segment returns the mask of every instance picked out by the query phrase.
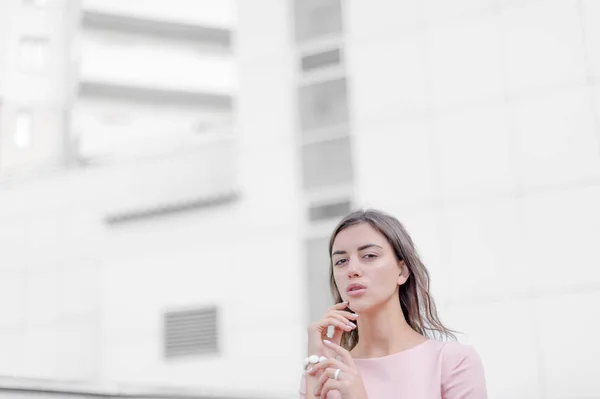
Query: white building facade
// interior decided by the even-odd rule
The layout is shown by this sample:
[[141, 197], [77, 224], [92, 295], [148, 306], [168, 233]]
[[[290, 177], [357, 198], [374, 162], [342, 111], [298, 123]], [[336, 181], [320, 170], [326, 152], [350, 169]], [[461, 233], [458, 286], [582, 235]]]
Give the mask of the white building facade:
[[[327, 0], [227, 2], [170, 1], [142, 3], [109, 1], [24, 3], [13, 0], [0, 5], [0, 177], [0, 313], [0, 373], [18, 376], [199, 387], [219, 395], [297, 398], [307, 325], [330, 305], [327, 270], [327, 239], [337, 220], [353, 208], [371, 206], [391, 212], [406, 224], [432, 274], [432, 288], [444, 322], [465, 334], [462, 339], [475, 345], [485, 364], [490, 398], [580, 398], [597, 396], [600, 347], [590, 336], [598, 325], [599, 283], [595, 240], [599, 233], [600, 119], [598, 102], [600, 9], [593, 0], [501, 2], [378, 1], [370, 2]], [[32, 78], [14, 64], [21, 45], [27, 71], [45, 65], [45, 78]], [[15, 23], [14, 16], [45, 23]]]
[[[238, 214], [249, 214], [239, 198], [246, 182], [240, 175], [239, 141], [235, 134], [235, 110], [238, 87], [235, 54], [235, 2], [170, 1], [138, 2], [49, 0], [41, 3], [12, 0], [1, 5], [0, 50], [0, 152], [0, 238], [3, 247], [0, 257], [0, 347], [0, 375], [67, 381], [93, 381], [99, 384], [169, 385], [202, 388], [201, 392], [220, 395], [233, 390], [226, 377], [232, 363], [246, 368], [254, 359], [234, 349], [245, 340], [244, 320], [229, 313], [252, 303], [231, 293], [242, 281], [233, 278], [229, 291], [219, 287], [225, 277], [231, 278], [243, 259], [233, 259], [257, 236], [250, 217], [241, 227]], [[255, 381], [247, 381], [241, 392], [247, 398]]]
[[[275, 135], [282, 148], [294, 147], [300, 205], [298, 209], [305, 288], [303, 293], [306, 321], [317, 318], [330, 304], [327, 271], [327, 238], [337, 219], [355, 207], [378, 207], [395, 215], [407, 226], [431, 272], [433, 294], [438, 303], [442, 320], [463, 334], [461, 339], [476, 346], [485, 364], [490, 398], [563, 398], [596, 397], [600, 392], [596, 359], [600, 352], [600, 345], [590, 337], [598, 326], [598, 310], [591, 304], [600, 303], [598, 256], [593, 240], [600, 235], [600, 111], [598, 99], [600, 9], [595, 1], [458, 2], [422, 1], [293, 1], [285, 9], [280, 2], [265, 0], [240, 8], [240, 35], [252, 49], [241, 49], [242, 62], [253, 65], [254, 73], [242, 68], [254, 90], [241, 91], [241, 105], [256, 96], [275, 108], [260, 135]], [[295, 132], [287, 144], [280, 144], [286, 139], [290, 122]], [[294, 103], [291, 116], [283, 107], [291, 98]], [[287, 369], [278, 378], [287, 378]]]

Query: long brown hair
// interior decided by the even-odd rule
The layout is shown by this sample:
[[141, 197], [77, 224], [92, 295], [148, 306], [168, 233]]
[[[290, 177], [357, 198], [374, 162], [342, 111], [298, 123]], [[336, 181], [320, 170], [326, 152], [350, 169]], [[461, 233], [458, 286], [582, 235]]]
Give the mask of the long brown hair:
[[[456, 340], [455, 331], [446, 328], [439, 319], [435, 303], [430, 293], [430, 276], [419, 256], [411, 238], [402, 224], [394, 217], [378, 210], [369, 209], [356, 211], [347, 216], [340, 222], [331, 235], [329, 245], [330, 267], [330, 284], [331, 292], [336, 303], [343, 302], [334, 279], [331, 257], [334, 240], [341, 231], [351, 226], [363, 223], [367, 223], [384, 236], [392, 247], [398, 261], [403, 261], [410, 272], [407, 280], [399, 289], [399, 299], [402, 311], [410, 327], [415, 331], [429, 338], [443, 338]], [[358, 343], [359, 335], [358, 327], [352, 331], [343, 333], [341, 343], [347, 350], [351, 350]]]

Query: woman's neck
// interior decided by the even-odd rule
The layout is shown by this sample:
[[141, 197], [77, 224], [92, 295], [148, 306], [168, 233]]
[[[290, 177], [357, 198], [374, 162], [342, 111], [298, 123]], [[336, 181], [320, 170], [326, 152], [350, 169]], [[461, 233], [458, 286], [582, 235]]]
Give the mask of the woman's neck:
[[421, 343], [425, 342], [427, 338], [413, 330], [407, 322], [403, 313], [397, 295], [392, 300], [378, 308], [368, 312], [361, 312], [357, 321], [359, 330], [359, 341], [356, 346], [352, 351], [353, 356], [357, 358], [368, 358], [385, 356], [399, 352], [413, 347]]

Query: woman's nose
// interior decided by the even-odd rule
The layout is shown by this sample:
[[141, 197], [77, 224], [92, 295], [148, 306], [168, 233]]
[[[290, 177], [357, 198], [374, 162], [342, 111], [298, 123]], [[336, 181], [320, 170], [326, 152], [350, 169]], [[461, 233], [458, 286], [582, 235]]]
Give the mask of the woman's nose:
[[348, 260], [347, 272], [348, 271], [348, 276], [359, 276], [362, 274], [360, 266], [360, 262], [356, 259], [352, 257]]

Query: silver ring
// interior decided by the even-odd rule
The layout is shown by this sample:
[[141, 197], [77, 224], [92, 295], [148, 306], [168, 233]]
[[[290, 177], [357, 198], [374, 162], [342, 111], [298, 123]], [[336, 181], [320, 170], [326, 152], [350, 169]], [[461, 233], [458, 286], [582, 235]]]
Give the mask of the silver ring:
[[339, 375], [340, 373], [340, 369], [338, 369], [340, 368], [336, 369], [334, 373], [334, 377], [332, 377], [336, 380], [338, 380]]

